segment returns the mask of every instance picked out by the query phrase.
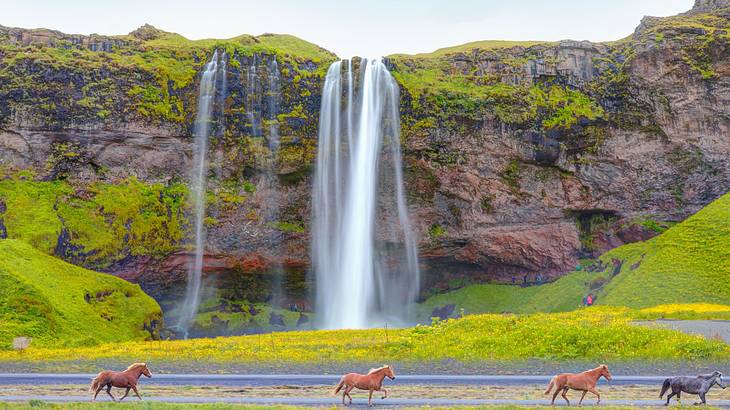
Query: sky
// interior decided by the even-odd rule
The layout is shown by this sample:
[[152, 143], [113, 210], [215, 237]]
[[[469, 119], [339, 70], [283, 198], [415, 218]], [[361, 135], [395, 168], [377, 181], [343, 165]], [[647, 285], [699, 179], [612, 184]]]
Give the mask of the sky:
[[412, 54], [479, 40], [541, 40], [552, 41], [564, 39], [599, 41], [617, 40], [631, 34], [644, 15], [667, 16], [690, 10], [694, 0], [375, 0], [151, 0], [0, 0], [0, 25], [28, 28], [48, 28], [75, 34], [125, 34], [146, 23], [161, 29], [178, 33], [190, 39], [215, 38], [228, 38], [243, 34], [282, 33], [291, 34], [317, 44], [344, 58], [356, 55], [373, 57], [398, 53]]

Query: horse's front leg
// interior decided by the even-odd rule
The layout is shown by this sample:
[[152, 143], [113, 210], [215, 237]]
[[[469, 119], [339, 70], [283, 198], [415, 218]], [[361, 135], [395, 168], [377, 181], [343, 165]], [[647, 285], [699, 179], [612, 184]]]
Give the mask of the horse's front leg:
[[579, 406], [582, 405], [582, 402], [587, 393], [587, 390], [584, 390], [582, 394], [578, 404]]
[[700, 400], [701, 401], [695, 404], [702, 405], [706, 405], [706, 400], [705, 393], [701, 392], [699, 393], [698, 393]]
[[671, 398], [675, 395], [677, 395], [677, 393], [675, 392], [673, 392], [669, 394], [668, 393], [666, 401], [665, 406], [668, 406]]
[[600, 395], [595, 388], [591, 388], [593, 389], [588, 390], [597, 397], [597, 401], [596, 404], [599, 404], [601, 402], [601, 398]]
[[143, 400], [142, 399], [135, 385], [132, 385], [131, 387], [135, 393], [139, 400]]
[[368, 407], [372, 407], [372, 398], [373, 390], [371, 389], [370, 388], [369, 392]]
[[110, 383], [107, 387], [106, 391], [108, 395], [112, 398], [112, 400], [116, 402], [116, 398], [112, 395], [111, 390], [111, 385]]
[[128, 395], [130, 391], [131, 387], [127, 387], [125, 392], [123, 396], [118, 400], [121, 401], [128, 396]]
[[379, 389], [379, 391], [381, 391], [385, 394], [380, 398], [382, 399], [386, 399], [388, 397], [388, 393], [387, 389], [383, 388]]
[[561, 391], [561, 389], [556, 389], [554, 393], [552, 398], [551, 405], [554, 405], [555, 403], [556, 398]]
[[97, 397], [100, 392], [104, 387], [103, 385], [99, 387], [98, 387], [92, 399], [92, 401], [95, 401]]

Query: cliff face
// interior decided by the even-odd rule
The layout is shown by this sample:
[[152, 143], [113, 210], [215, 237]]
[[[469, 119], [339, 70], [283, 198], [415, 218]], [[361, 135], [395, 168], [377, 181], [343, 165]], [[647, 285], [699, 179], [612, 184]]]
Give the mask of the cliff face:
[[567, 41], [551, 44], [478, 43], [427, 55], [390, 57], [395, 74], [404, 86], [403, 101], [405, 144], [412, 174], [419, 176], [420, 186], [428, 185], [432, 190], [422, 190], [416, 196], [423, 233], [431, 226], [431, 243], [423, 247], [423, 255], [488, 268], [473, 272], [509, 281], [532, 281], [536, 272], [553, 276], [576, 265], [576, 259], [654, 235], [667, 222], [680, 220], [728, 190], [728, 128], [728, 9], [717, 9], [698, 1], [698, 10], [671, 18], [647, 18], [630, 38], [607, 44]]
[[[409, 200], [417, 227], [427, 289], [446, 289], [470, 281], [533, 282], [538, 276], [555, 277], [574, 267], [579, 257], [588, 257], [627, 242], [648, 238], [730, 190], [730, 90], [727, 29], [730, 12], [725, 1], [699, 0], [691, 12], [671, 18], [645, 18], [632, 37], [608, 44], [568, 41], [557, 43], [481, 42], [416, 56], [392, 55], [387, 61], [401, 88], [402, 139]], [[288, 273], [285, 288], [290, 300], [304, 301], [308, 284], [302, 277], [308, 266], [311, 171], [315, 153], [320, 95], [325, 69], [337, 57], [313, 45], [285, 35], [243, 36], [228, 40], [192, 41], [145, 26], [126, 36], [72, 36], [48, 30], [26, 30], [0, 27], [0, 158], [2, 165], [0, 230], [74, 262], [140, 282], [146, 290], [164, 299], [178, 292], [173, 284], [183, 280], [187, 260], [186, 182], [191, 161], [191, 131], [196, 109], [198, 74], [215, 49], [228, 51], [228, 94], [225, 111], [215, 115], [211, 160], [206, 274], [222, 284], [233, 278], [254, 278], [264, 290], [270, 267], [282, 264]], [[267, 149], [270, 125], [277, 123], [282, 145], [276, 156]], [[273, 105], [270, 78], [276, 58], [281, 82]], [[265, 300], [266, 290], [244, 297]], [[279, 206], [276, 215], [267, 211], [273, 202]]]

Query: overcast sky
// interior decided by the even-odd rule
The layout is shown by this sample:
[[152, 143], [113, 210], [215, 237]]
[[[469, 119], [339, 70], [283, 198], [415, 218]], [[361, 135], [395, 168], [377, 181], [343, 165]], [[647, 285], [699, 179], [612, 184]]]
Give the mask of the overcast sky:
[[315, 43], [344, 57], [355, 55], [374, 56], [402, 53], [428, 52], [439, 48], [480, 40], [552, 40], [569, 39], [598, 41], [617, 40], [630, 34], [644, 15], [665, 16], [677, 14], [691, 8], [694, 0], [395, 0], [173, 0], [0, 0], [0, 25], [29, 28], [45, 27], [76, 34], [125, 34], [146, 23], [168, 31], [177, 32], [191, 39], [212, 38], [229, 38], [242, 34], [289, 33]]

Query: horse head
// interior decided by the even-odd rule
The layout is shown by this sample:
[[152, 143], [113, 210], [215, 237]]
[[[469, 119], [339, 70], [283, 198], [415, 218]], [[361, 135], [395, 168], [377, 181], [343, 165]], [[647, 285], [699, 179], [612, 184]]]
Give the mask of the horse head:
[[153, 377], [152, 376], [151, 372], [145, 363], [143, 368], [142, 369], [142, 374], [149, 378]]
[[134, 363], [127, 368], [126, 372], [133, 371], [138, 371], [138, 375], [142, 374], [149, 378], [151, 378], [152, 377], [151, 372], [148, 367], [146, 363]]
[[609, 370], [607, 365], [603, 364], [599, 366], [600, 372], [599, 379], [602, 375], [608, 381], [612, 380], [612, 376]]
[[394, 380], [396, 377], [394, 372], [391, 366], [390, 365], [386, 365], [384, 366], [385, 370], [385, 375], [391, 379], [392, 380]]
[[717, 371], [716, 371], [712, 374], [716, 376], [714, 383], [724, 389], [726, 388], [726, 386], [723, 381], [723, 375], [721, 372]]

